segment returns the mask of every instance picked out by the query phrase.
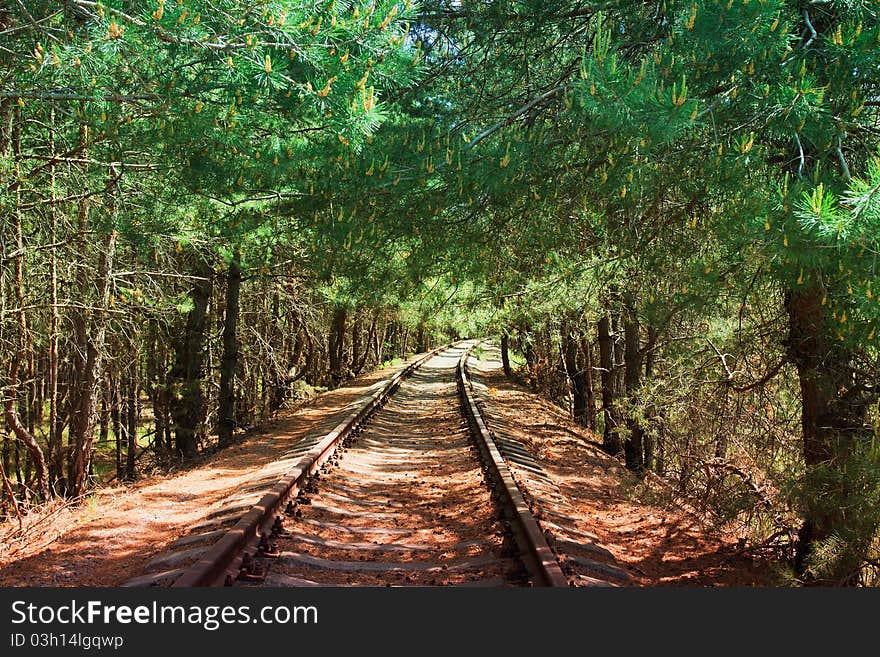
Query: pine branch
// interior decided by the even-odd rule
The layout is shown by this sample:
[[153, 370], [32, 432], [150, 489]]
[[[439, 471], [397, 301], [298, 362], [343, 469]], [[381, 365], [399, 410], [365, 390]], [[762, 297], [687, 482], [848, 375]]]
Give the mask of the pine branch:
[[500, 129], [511, 124], [514, 120], [542, 102], [551, 98], [570, 87], [570, 83], [565, 83], [557, 86], [544, 93], [525, 104], [508, 117], [498, 122], [475, 137], [462, 151], [467, 152], [471, 149], [478, 143]]

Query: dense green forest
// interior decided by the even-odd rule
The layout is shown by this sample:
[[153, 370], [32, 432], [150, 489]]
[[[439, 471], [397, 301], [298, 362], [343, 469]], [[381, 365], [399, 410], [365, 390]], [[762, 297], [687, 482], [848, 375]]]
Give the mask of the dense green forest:
[[790, 562], [790, 583], [877, 584], [880, 471], [878, 436], [880, 185], [880, 6], [867, 0], [448, 1], [124, 0], [11, 0], [0, 11], [0, 369], [6, 430], [2, 439], [3, 512], [9, 516], [55, 496], [77, 497], [112, 475], [132, 479], [147, 462], [167, 468], [222, 446], [314, 388], [329, 387], [386, 362], [461, 337], [493, 337], [502, 347], [505, 367], [565, 407], [637, 476], [663, 478], [722, 523], [743, 523], [753, 541], [775, 548]]

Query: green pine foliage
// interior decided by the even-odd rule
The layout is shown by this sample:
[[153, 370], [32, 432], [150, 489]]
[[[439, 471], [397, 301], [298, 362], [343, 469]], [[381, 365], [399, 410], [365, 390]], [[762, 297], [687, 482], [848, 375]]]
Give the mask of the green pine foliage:
[[[632, 390], [617, 392], [628, 438], [638, 426], [668, 451], [655, 459], [689, 493], [706, 483], [693, 461], [746, 463], [778, 498], [777, 513], [754, 517], [754, 490], [729, 473], [719, 478], [734, 491], [718, 504], [725, 519], [749, 515], [750, 531], [772, 535], [767, 523], [802, 521], [799, 579], [839, 583], [868, 582], [878, 524], [875, 460], [880, 335], [878, 114], [880, 11], [870, 1], [664, 0], [657, 3], [487, 0], [478, 2], [379, 0], [337, 1], [74, 0], [67, 3], [29, 2], [27, 12], [0, 9], [0, 114], [2, 125], [0, 211], [8, 245], [18, 221], [33, 243], [49, 244], [50, 207], [63, 209], [62, 231], [88, 252], [92, 270], [100, 261], [100, 238], [119, 234], [141, 271], [209, 264], [216, 275], [236, 266], [277, 292], [299, 276], [322, 303], [360, 317], [364, 309], [397, 308], [408, 330], [444, 339], [487, 332], [511, 336], [534, 380], [544, 373], [560, 396], [568, 393], [559, 355], [576, 340], [576, 361], [592, 343], [597, 321], [607, 315], [619, 343], [624, 320], [636, 323], [644, 358], [653, 357], [655, 371]], [[113, 303], [155, 316], [193, 310], [185, 289], [126, 282], [113, 289]], [[43, 257], [32, 252], [24, 268], [47, 273]], [[22, 126], [20, 153], [15, 153], [12, 125]], [[44, 306], [32, 318], [41, 327], [49, 320]]]

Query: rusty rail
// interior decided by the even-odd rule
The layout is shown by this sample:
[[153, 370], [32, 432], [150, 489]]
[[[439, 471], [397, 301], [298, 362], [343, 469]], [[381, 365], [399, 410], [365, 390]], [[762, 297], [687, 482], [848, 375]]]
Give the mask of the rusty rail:
[[568, 586], [568, 581], [546, 539], [525, 501], [484, 420], [474, 397], [472, 384], [467, 376], [467, 361], [477, 342], [466, 349], [459, 361], [457, 369], [457, 380], [464, 412], [477, 442], [478, 447], [488, 467], [488, 474], [508, 519], [523, 562], [531, 577], [533, 585], [553, 587]]
[[384, 387], [371, 395], [367, 402], [351, 413], [307, 453], [300, 458], [296, 465], [231, 528], [173, 583], [172, 587], [193, 587], [219, 585], [223, 583], [226, 571], [250, 542], [257, 539], [263, 531], [268, 530], [276, 514], [286, 502], [296, 496], [308, 477], [317, 471], [333, 454], [339, 445], [377, 409], [383, 406], [400, 385], [402, 381], [433, 356], [453, 345], [448, 344], [428, 352], [396, 373]]

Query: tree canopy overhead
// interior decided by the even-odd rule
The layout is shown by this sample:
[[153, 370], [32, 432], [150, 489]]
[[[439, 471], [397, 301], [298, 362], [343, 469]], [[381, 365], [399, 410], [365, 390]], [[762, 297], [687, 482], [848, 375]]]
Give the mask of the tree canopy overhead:
[[[2, 330], [7, 423], [30, 456], [21, 474], [75, 494], [85, 489], [103, 392], [126, 384], [168, 406], [167, 431], [179, 430], [178, 455], [196, 453], [195, 439], [219, 430], [222, 441], [301, 377], [333, 382], [406, 348], [471, 332], [491, 333], [522, 358], [525, 376], [593, 428], [635, 473], [658, 472], [689, 493], [715, 485], [699, 464], [723, 462], [774, 493], [778, 512], [757, 520], [737, 506], [758, 538], [794, 532], [790, 555], [798, 582], [874, 583], [880, 506], [877, 454], [880, 191], [880, 10], [869, 0], [664, 0], [657, 2], [408, 1], [160, 0], [149, 2], [70, 0], [64, 3], [17, 2], [0, 11], [0, 218], [2, 222]], [[218, 373], [216, 400], [202, 383]], [[44, 429], [43, 401], [53, 409]]]

